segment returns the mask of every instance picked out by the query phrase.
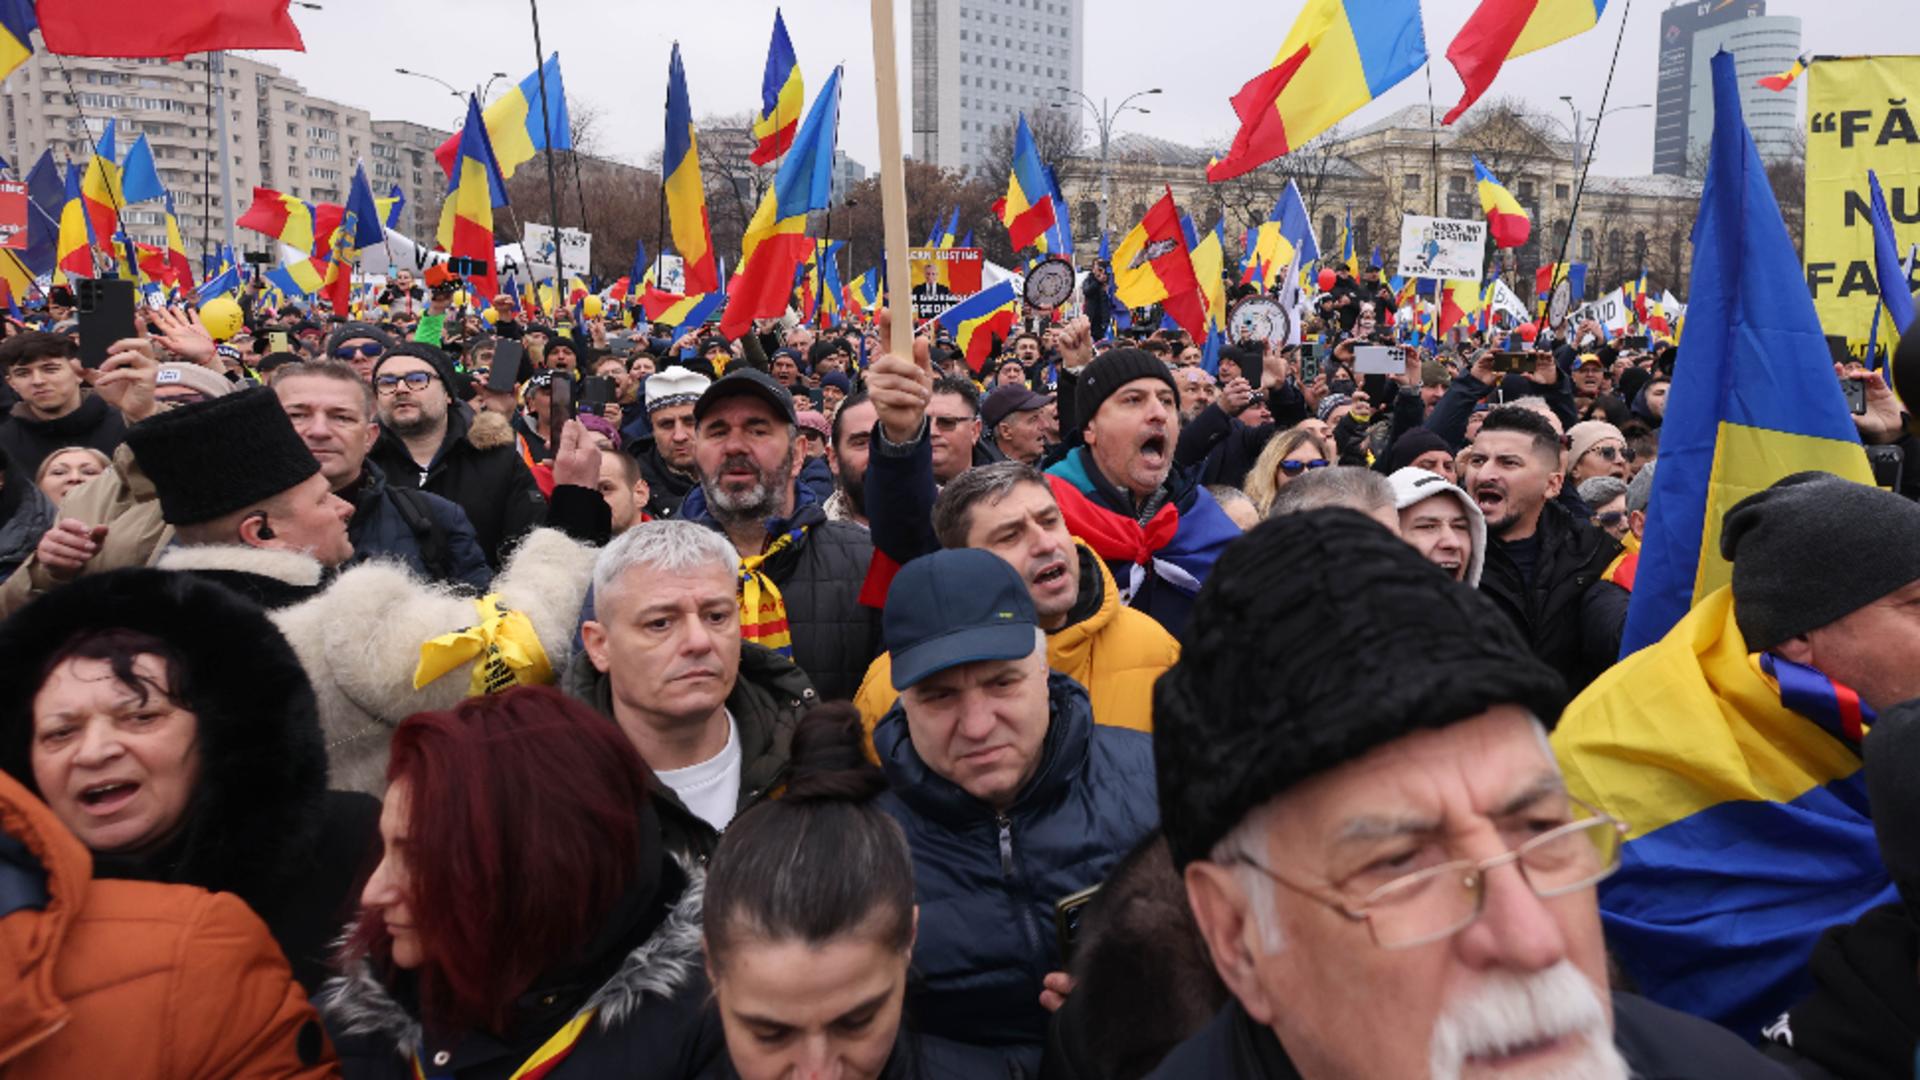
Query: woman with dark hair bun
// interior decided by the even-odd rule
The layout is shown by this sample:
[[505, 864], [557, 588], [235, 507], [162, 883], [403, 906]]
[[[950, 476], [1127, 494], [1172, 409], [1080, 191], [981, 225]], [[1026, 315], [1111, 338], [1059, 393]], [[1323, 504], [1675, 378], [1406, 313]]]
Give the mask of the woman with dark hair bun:
[[709, 865], [704, 933], [707, 970], [725, 1033], [728, 1056], [706, 1075], [712, 1080], [779, 1080], [829, 1076], [845, 1080], [930, 1080], [935, 1077], [993, 1075], [967, 1069], [951, 1052], [910, 1035], [901, 1020], [916, 926], [911, 854], [900, 827], [873, 803], [887, 782], [863, 754], [859, 714], [850, 704], [838, 703], [816, 707], [803, 718], [793, 735], [788, 784], [782, 797], [761, 803], [737, 817], [724, 835]]
[[464, 701], [452, 710], [411, 715], [393, 734], [380, 833], [385, 852], [362, 893], [362, 911], [342, 954], [345, 977], [329, 982], [320, 1002], [346, 1078], [542, 1077], [551, 1080], [610, 1077], [674, 1080], [699, 1076], [721, 1053], [699, 961], [702, 881], [666, 853], [648, 791], [654, 779], [620, 729], [549, 687], [528, 687]]

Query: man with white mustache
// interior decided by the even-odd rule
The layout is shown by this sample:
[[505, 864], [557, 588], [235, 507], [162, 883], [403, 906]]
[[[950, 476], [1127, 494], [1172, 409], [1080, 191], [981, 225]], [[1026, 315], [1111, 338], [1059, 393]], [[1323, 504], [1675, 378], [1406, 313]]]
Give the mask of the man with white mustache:
[[1233, 998], [1209, 1025], [1174, 1049], [1149, 1076], [1293, 1080], [1517, 1078], [1563, 1080], [1781, 1078], [1787, 1075], [1730, 1032], [1628, 994], [1611, 994], [1595, 886], [1618, 866], [1624, 825], [1570, 798], [1545, 736], [1567, 700], [1563, 680], [1531, 655], [1516, 628], [1486, 596], [1448, 577], [1377, 523], [1346, 509], [1325, 509], [1268, 520], [1223, 555], [1198, 598], [1181, 659], [1155, 684], [1155, 751], [1163, 830], [1211, 963]]

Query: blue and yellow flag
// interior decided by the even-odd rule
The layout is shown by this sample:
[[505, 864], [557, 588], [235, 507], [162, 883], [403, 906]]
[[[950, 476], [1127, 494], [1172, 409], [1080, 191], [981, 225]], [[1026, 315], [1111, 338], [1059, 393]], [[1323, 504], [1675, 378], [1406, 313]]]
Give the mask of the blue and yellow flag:
[[1733, 56], [1723, 52], [1713, 58], [1715, 114], [1708, 169], [1694, 236], [1695, 252], [1690, 278], [1695, 290], [1688, 312], [1694, 333], [1685, 336], [1676, 362], [1639, 568], [1623, 638], [1623, 656], [1661, 639], [1698, 600], [1731, 581], [1731, 564], [1719, 554], [1722, 517], [1740, 500], [1793, 473], [1817, 469], [1868, 485], [1874, 483], [1855, 425], [1831, 366], [1823, 332], [1753, 139], [1743, 122]]
[[[1609, 950], [1641, 991], [1662, 1004], [1721, 1023], [1747, 1039], [1813, 988], [1807, 958], [1819, 933], [1898, 898], [1882, 865], [1870, 818], [1857, 740], [1834, 732], [1771, 673], [1772, 657], [1750, 654], [1736, 623], [1730, 586], [1709, 594], [1657, 643], [1628, 657], [1594, 682], [1563, 714], [1551, 738], [1571, 793], [1629, 824], [1620, 869], [1599, 887]], [[1659, 478], [1670, 468], [1664, 446]]]

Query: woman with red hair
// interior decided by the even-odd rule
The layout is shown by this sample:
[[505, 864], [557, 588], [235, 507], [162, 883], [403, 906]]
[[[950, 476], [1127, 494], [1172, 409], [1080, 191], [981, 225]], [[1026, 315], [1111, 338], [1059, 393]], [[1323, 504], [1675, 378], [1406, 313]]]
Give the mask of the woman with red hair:
[[522, 688], [463, 702], [453, 710], [411, 716], [394, 732], [380, 829], [384, 855], [365, 888], [343, 959], [344, 977], [330, 982], [320, 1001], [347, 1079], [417, 1077], [695, 1077], [722, 1049], [721, 1029], [709, 1009], [700, 953], [702, 877], [683, 869], [666, 853], [648, 791], [654, 780], [620, 729], [550, 688]]

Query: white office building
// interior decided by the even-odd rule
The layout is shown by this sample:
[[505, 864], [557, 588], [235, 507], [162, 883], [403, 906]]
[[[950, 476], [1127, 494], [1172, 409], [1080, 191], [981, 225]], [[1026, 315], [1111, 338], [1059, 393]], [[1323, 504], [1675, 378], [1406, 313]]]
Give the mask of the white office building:
[[1058, 102], [1079, 111], [1073, 92], [1083, 89], [1085, 0], [912, 0], [912, 155], [917, 159], [953, 169], [971, 169], [983, 162], [997, 130], [1013, 124], [1021, 112], [1036, 113]]

